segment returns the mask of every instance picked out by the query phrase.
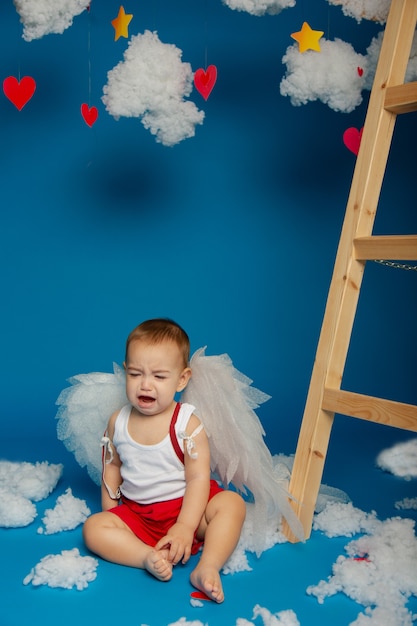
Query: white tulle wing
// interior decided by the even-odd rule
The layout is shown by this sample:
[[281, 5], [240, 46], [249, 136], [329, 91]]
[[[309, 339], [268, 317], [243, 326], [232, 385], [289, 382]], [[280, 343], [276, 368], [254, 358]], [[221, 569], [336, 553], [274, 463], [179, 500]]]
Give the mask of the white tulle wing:
[[231, 483], [244, 494], [248, 489], [254, 500], [254, 517], [253, 521], [256, 531], [255, 551], [260, 554], [267, 546], [271, 520], [275, 519], [278, 527], [281, 520], [281, 515], [285, 517], [295, 535], [304, 540], [303, 528], [289, 503], [289, 494], [285, 488], [288, 476], [282, 476], [282, 468], [277, 469], [274, 465], [270, 452], [264, 441], [265, 433], [254, 409], [271, 397], [250, 385], [253, 382], [234, 367], [230, 358], [227, 354], [216, 356], [205, 356], [205, 347], [195, 353], [191, 360], [192, 377], [182, 396], [183, 401], [197, 406], [196, 413], [202, 421], [209, 437], [212, 469], [226, 487]]
[[[265, 432], [254, 410], [261, 404], [269, 399], [268, 395], [251, 386], [252, 381], [236, 369], [228, 355], [206, 356], [204, 347], [195, 353], [191, 360], [192, 377], [181, 399], [197, 407], [196, 414], [201, 418], [209, 438], [211, 455], [211, 469], [227, 488], [230, 484], [243, 493], [249, 491], [248, 499], [254, 501], [250, 506], [250, 540], [246, 548], [259, 553], [271, 546], [271, 528], [278, 530], [282, 516], [286, 518], [296, 536], [303, 540], [303, 529], [289, 502], [289, 495], [286, 489], [289, 470], [282, 464], [274, 464], [271, 454], [264, 441]], [[59, 408], [57, 414], [57, 434], [82, 467], [86, 467], [90, 477], [99, 485], [101, 481], [101, 439], [110, 415], [127, 403], [125, 392], [125, 374], [122, 368], [114, 363], [114, 373], [94, 373], [77, 375], [69, 380], [70, 386], [62, 391], [57, 401]]]
[[59, 407], [56, 417], [58, 421], [57, 426], [58, 438], [63, 441], [68, 450], [74, 453], [76, 460], [82, 467], [86, 467], [90, 477], [99, 485], [101, 481], [101, 451], [100, 442], [110, 417], [115, 411], [127, 403], [125, 391], [125, 377], [124, 370], [114, 363], [114, 373], [94, 373], [77, 375], [68, 380], [71, 386], [62, 391], [56, 402]]

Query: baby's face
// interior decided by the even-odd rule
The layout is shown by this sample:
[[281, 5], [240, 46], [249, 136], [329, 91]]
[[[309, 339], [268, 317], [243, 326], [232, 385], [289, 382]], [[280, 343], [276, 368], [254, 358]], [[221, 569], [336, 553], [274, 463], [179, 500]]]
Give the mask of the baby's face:
[[162, 413], [166, 410], [171, 410], [174, 399], [175, 393], [184, 389], [188, 381], [190, 374], [189, 368], [184, 368], [180, 350], [174, 342], [166, 341], [156, 344], [152, 344], [142, 340], [133, 340], [128, 349], [126, 365], [126, 392], [129, 402], [141, 413], [147, 415], [156, 415]]

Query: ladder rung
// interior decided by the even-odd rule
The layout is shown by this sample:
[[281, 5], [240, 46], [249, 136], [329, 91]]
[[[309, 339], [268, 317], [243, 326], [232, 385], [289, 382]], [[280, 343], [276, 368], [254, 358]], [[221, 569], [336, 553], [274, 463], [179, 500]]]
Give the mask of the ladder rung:
[[336, 413], [408, 430], [417, 431], [417, 406], [351, 392], [337, 389], [325, 388], [324, 393], [322, 407], [325, 411]]
[[374, 260], [378, 259], [395, 260], [417, 260], [417, 235], [389, 235], [387, 236], [371, 236], [356, 238], [354, 240], [355, 259], [359, 260]]
[[417, 111], [417, 82], [411, 82], [386, 88], [384, 107], [388, 111], [399, 114]]

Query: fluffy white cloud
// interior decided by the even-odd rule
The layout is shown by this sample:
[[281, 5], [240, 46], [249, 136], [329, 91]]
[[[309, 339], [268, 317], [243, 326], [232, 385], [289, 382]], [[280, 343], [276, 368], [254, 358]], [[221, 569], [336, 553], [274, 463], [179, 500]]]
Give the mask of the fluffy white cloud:
[[[303, 53], [299, 53], [298, 44], [294, 44], [288, 48], [282, 60], [286, 67], [286, 72], [280, 84], [280, 91], [282, 95], [289, 96], [293, 105], [297, 106], [318, 100], [329, 106], [332, 110], [349, 113], [362, 103], [362, 94], [363, 90], [371, 90], [382, 43], [383, 30], [377, 36], [373, 38], [364, 55], [356, 52], [350, 43], [337, 39], [331, 41], [320, 39], [321, 52], [309, 50]], [[406, 74], [405, 81], [413, 81], [417, 79], [417, 33], [414, 38]]]
[[37, 511], [35, 505], [30, 500], [19, 494], [12, 493], [0, 486], [0, 526], [5, 528], [20, 527], [26, 526], [33, 522], [33, 521], [37, 515]]
[[[320, 52], [309, 50], [303, 53], [299, 52], [298, 43], [288, 47], [282, 61], [287, 67], [287, 71], [280, 84], [280, 91], [282, 95], [289, 96], [293, 105], [298, 106], [311, 101], [319, 100], [336, 111], [351, 112], [362, 102], [363, 77], [367, 70], [367, 60], [362, 54], [356, 53], [351, 44], [338, 39], [332, 41], [320, 39]], [[361, 77], [358, 68], [364, 71]]]
[[181, 61], [182, 51], [172, 44], [165, 44], [160, 41], [156, 32], [145, 31], [144, 33], [132, 37], [124, 54], [124, 60], [108, 72], [108, 81], [103, 90], [104, 94], [102, 99], [108, 112], [116, 118], [121, 116], [132, 117], [140, 117], [143, 125], [155, 135], [157, 140], [167, 146], [172, 146], [184, 139], [194, 136], [196, 124], [202, 124], [205, 112], [199, 110], [193, 102], [183, 100], [191, 93], [193, 86], [193, 74], [190, 64]]
[[377, 520], [375, 512], [367, 513], [353, 506], [351, 502], [346, 503], [338, 502], [330, 502], [320, 513], [315, 516], [312, 529], [321, 531], [329, 537], [346, 536], [352, 536], [361, 532], [372, 532], [380, 522]]
[[414, 532], [414, 521], [410, 519], [392, 518], [378, 524], [373, 533], [364, 535], [350, 542], [345, 548], [347, 556], [342, 555], [338, 557], [332, 568], [332, 574], [326, 581], [322, 580], [318, 584], [307, 588], [307, 593], [316, 596], [321, 604], [326, 598], [341, 592], [353, 600], [363, 605], [365, 610], [352, 625], [379, 626], [383, 624], [387, 626], [411, 626], [413, 620], [412, 615], [405, 606], [409, 598], [417, 595], [417, 579], [415, 574], [417, 558], [417, 539]]
[[76, 548], [70, 550], [64, 550], [58, 555], [51, 554], [44, 557], [40, 561], [23, 580], [24, 585], [31, 583], [35, 586], [46, 585], [53, 588], [58, 588], [71, 589], [74, 587], [78, 590], [82, 590], [86, 588], [89, 582], [93, 581], [97, 576], [96, 571], [98, 564], [97, 559], [87, 556], [81, 556], [78, 549]]
[[393, 474], [396, 476], [409, 480], [417, 478], [417, 439], [411, 439], [411, 440], [398, 444], [388, 449], [382, 451], [377, 458], [376, 463], [380, 468]]
[[24, 26], [23, 34], [23, 38], [27, 41], [40, 38], [47, 34], [53, 33], [62, 34], [66, 29], [72, 25], [73, 18], [83, 12], [89, 5], [91, 0], [14, 0], [14, 4]]
[[51, 534], [74, 529], [85, 521], [91, 512], [87, 506], [85, 501], [74, 497], [70, 488], [68, 488], [65, 493], [58, 497], [54, 508], [46, 510], [42, 521], [45, 526], [38, 529], [38, 533]]
[[[62, 464], [37, 463], [0, 461], [0, 527], [23, 527], [31, 524], [37, 515], [37, 510], [33, 503], [45, 499], [55, 488], [62, 474], [63, 468]], [[74, 497], [69, 487], [65, 493], [58, 497], [54, 508], [46, 510], [42, 521], [45, 526], [38, 529], [39, 533], [50, 534], [76, 528], [79, 524], [83, 523], [90, 513], [85, 501]]]
[[0, 461], [0, 487], [10, 493], [17, 494], [35, 502], [46, 498], [55, 488], [63, 470], [63, 464], [51, 464], [44, 462], [34, 464], [26, 462], [18, 463], [19, 462]]
[[261, 16], [265, 14], [278, 14], [282, 9], [294, 7], [296, 3], [295, 0], [223, 0], [224, 4], [234, 10], [244, 11], [256, 16]]
[[362, 19], [366, 19], [382, 23], [386, 21], [391, 3], [391, 0], [328, 0], [329, 4], [341, 6], [344, 15], [354, 17], [359, 23]]
[[[301, 626], [294, 611], [292, 610], [286, 610], [273, 614], [267, 608], [261, 607], [259, 604], [254, 606], [252, 620], [256, 620], [259, 616], [262, 618], [264, 626]], [[250, 621], [244, 618], [238, 618], [236, 622], [236, 626], [251, 626], [256, 622]]]

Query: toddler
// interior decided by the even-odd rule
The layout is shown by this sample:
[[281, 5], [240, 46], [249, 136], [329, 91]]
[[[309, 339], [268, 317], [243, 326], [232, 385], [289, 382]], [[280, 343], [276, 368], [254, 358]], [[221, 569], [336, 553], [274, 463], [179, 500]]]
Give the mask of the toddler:
[[110, 417], [106, 433], [103, 464], [102, 497], [102, 511], [88, 518], [83, 529], [84, 540], [89, 549], [106, 560], [132, 567], [145, 569], [161, 581], [170, 581], [175, 564], [187, 562], [202, 547], [201, 557], [190, 576], [191, 583], [218, 604], [224, 600], [220, 571], [237, 545], [245, 517], [245, 502], [236, 492], [221, 489], [216, 481], [210, 479], [210, 453], [207, 435], [191, 404], [176, 402], [175, 395], [185, 389], [192, 374], [189, 364], [190, 341], [184, 330], [172, 320], [154, 319], [141, 324], [131, 332], [127, 340], [125, 361], [127, 405]]

